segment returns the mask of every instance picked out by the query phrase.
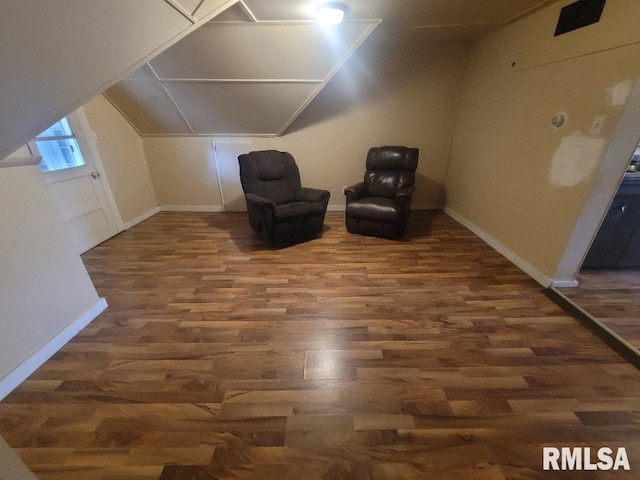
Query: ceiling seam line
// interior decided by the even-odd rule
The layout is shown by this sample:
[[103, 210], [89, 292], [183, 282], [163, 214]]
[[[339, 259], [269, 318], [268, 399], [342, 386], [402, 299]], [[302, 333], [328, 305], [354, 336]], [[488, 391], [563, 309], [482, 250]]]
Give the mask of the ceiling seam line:
[[[278, 135], [274, 133], [195, 133], [190, 136], [197, 137], [216, 137], [221, 138], [230, 137], [249, 138], [253, 137], [258, 138], [276, 138]], [[148, 133], [139, 135], [142, 137], [184, 137], [186, 134], [176, 134], [172, 133], [168, 134], [158, 133]]]
[[195, 16], [197, 12], [202, 6], [205, 2], [205, 0], [200, 0], [198, 4], [195, 8], [192, 13], [193, 16]]
[[[147, 64], [149, 68], [158, 81], [160, 81], [160, 78], [153, 66], [152, 66], [150, 62], [147, 62]], [[142, 80], [144, 79], [139, 79]]]
[[[220, 26], [246, 27], [269, 26], [287, 26], [310, 25], [318, 25], [318, 22], [314, 20], [256, 20], [255, 22], [251, 22], [234, 20], [229, 20], [225, 21], [207, 21], [203, 26], [208, 28]], [[371, 18], [373, 19], [366, 19], [344, 20], [340, 25], [347, 25], [368, 24], [372, 22], [381, 22], [381, 19]]]
[[161, 84], [162, 87], [177, 110], [178, 112], [185, 122], [187, 126], [191, 132], [192, 135], [195, 135], [195, 131], [191, 124], [188, 120], [186, 116], [175, 100], [174, 98], [166, 87], [165, 85]]
[[505, 26], [526, 17], [537, 10], [541, 10], [541, 9], [545, 8], [556, 0], [543, 0], [543, 1], [534, 5], [520, 13], [515, 15], [503, 22], [502, 22], [501, 26]]
[[103, 97], [118, 111], [134, 130], [138, 135], [138, 136], [142, 137], [142, 133], [137, 127], [134, 123], [116, 103], [110, 97], [106, 91], [102, 93]]
[[199, 21], [181, 5], [175, 0], [165, 0], [165, 2], [169, 4], [171, 6], [179, 13], [183, 16], [193, 24], [195, 24]]
[[323, 79], [323, 80], [314, 90], [277, 132], [277, 137], [282, 136], [295, 120], [307, 107], [344, 65], [348, 60], [358, 49], [362, 44], [382, 21], [380, 18], [379, 20], [369, 22], [369, 26], [365, 29], [362, 32], [355, 42], [351, 46]]
[[250, 18], [252, 22], [257, 23], [259, 21], [248, 6], [245, 4], [244, 0], [239, 0], [238, 4], [240, 5], [240, 6]]
[[[161, 83], [165, 82], [168, 83], [230, 83], [263, 84], [316, 84], [324, 82], [324, 79], [210, 79], [202, 78], [204, 79], [186, 78], [168, 78], [164, 79], [157, 79]], [[145, 79], [133, 79], [127, 81], [145, 81]]]
[[498, 27], [502, 24], [495, 22], [470, 22], [468, 23], [444, 24], [416, 25], [407, 27], [406, 26], [406, 30], [424, 30], [444, 28], [471, 27], [488, 27], [493, 28]]

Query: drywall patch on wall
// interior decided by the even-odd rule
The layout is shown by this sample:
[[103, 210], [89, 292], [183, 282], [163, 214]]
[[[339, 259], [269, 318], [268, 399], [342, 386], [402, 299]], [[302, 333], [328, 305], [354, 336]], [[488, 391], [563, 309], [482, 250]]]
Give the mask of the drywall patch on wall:
[[627, 102], [631, 94], [636, 83], [636, 81], [632, 79], [628, 79], [623, 81], [622, 81], [611, 87], [606, 90], [606, 95], [608, 104], [613, 107], [624, 106]]
[[588, 179], [598, 165], [604, 150], [605, 144], [605, 140], [601, 138], [584, 136], [579, 132], [575, 132], [570, 136], [563, 138], [559, 147], [553, 155], [550, 170], [550, 184], [555, 187], [568, 187], [576, 185]]

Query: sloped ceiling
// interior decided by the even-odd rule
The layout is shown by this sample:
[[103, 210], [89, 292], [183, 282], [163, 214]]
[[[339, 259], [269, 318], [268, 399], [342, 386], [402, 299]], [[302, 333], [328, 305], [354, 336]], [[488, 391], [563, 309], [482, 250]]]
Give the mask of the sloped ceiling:
[[75, 0], [53, 1], [31, 0], [0, 1], [0, 123], [0, 159], [11, 153], [50, 125], [79, 107], [146, 61], [187, 35], [234, 4], [237, 0], [104, 0]]
[[[288, 127], [321, 90], [344, 63], [376, 28], [376, 34], [371, 40], [387, 43], [409, 42], [418, 45], [428, 42], [469, 41], [554, 0], [343, 0], [349, 9], [345, 21], [338, 27], [322, 27], [313, 20], [318, 0], [240, 0], [218, 16], [148, 62], [128, 77], [107, 90], [104, 94], [142, 136], [180, 135], [275, 136], [284, 134]], [[200, 0], [180, 0], [189, 13], [200, 4]]]
[[252, 9], [240, 2], [150, 61], [129, 77], [107, 90], [105, 94], [141, 135], [225, 135], [270, 136], [280, 135], [322, 88], [378, 24], [379, 20], [347, 21], [336, 27], [324, 27], [313, 21], [256, 21]]

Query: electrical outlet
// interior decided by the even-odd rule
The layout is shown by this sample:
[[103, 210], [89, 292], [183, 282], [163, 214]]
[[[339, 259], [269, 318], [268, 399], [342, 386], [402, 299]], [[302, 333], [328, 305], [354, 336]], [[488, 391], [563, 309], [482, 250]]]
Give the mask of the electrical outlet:
[[607, 115], [596, 115], [593, 120], [590, 129], [588, 133], [589, 136], [597, 136], [601, 134], [603, 128], [607, 118]]

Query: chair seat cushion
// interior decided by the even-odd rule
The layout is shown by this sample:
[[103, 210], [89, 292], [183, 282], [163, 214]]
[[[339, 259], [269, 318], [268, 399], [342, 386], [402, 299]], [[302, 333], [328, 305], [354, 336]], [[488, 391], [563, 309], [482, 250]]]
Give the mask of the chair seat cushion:
[[293, 221], [311, 216], [322, 216], [324, 212], [322, 205], [315, 202], [298, 201], [296, 202], [292, 202], [276, 205], [274, 208], [274, 215], [276, 220], [281, 221]]
[[400, 218], [402, 213], [401, 209], [396, 203], [395, 199], [379, 197], [366, 197], [353, 201], [347, 204], [346, 209], [347, 215], [357, 218], [367, 219], [388, 222], [397, 222]]

